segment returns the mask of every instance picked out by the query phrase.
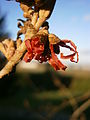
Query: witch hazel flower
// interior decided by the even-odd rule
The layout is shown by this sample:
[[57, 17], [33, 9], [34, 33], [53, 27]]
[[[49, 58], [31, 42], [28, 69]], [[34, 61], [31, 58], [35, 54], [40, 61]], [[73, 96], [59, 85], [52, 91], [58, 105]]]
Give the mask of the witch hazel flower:
[[[60, 54], [60, 58], [63, 59], [70, 59], [71, 62], [75, 62], [77, 63], [78, 61], [78, 55], [77, 48], [74, 43], [70, 40], [61, 40], [53, 34], [46, 35], [45, 33], [45, 35], [41, 34], [40, 34], [38, 35], [37, 35], [31, 38], [32, 39], [27, 39], [25, 42], [26, 48], [27, 46], [27, 51], [23, 58], [23, 59], [25, 62], [29, 62], [33, 59], [34, 59], [40, 62], [40, 63], [47, 62], [56, 70], [60, 70], [60, 69], [64, 70], [68, 67], [62, 63], [58, 58], [57, 55]], [[60, 47], [64, 47], [68, 49], [74, 53], [65, 56], [64, 54], [60, 52]], [[75, 61], [74, 58], [76, 54], [77, 56], [77, 60]], [[67, 43], [70, 43], [70, 45], [67, 45]]]

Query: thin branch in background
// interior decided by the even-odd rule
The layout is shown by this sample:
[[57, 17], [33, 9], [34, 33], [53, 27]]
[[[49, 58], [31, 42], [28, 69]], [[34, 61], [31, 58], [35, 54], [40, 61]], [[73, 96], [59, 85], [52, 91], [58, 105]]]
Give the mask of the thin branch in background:
[[82, 113], [88, 108], [90, 107], [90, 99], [87, 100], [87, 101], [83, 103], [80, 107], [75, 110], [71, 117], [71, 120], [77, 120]]

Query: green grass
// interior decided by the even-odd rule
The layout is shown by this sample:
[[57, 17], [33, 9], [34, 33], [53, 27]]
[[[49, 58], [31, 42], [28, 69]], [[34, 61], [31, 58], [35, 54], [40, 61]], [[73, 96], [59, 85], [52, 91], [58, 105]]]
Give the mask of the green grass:
[[[32, 88], [34, 89], [32, 85], [33, 84], [28, 81], [31, 81], [26, 79], [26, 75], [19, 75], [19, 78], [17, 79], [15, 84], [14, 85], [14, 89], [12, 86], [10, 90], [12, 94], [10, 95], [4, 96], [6, 97], [1, 97], [0, 100], [0, 106], [11, 106], [24, 107], [24, 100], [27, 99], [28, 99], [29, 102], [32, 107], [36, 107], [34, 106], [43, 102], [40, 101], [44, 101], [45, 103], [45, 100], [50, 102], [51, 101], [57, 101], [66, 99], [70, 97], [68, 93], [67, 94], [67, 89], [65, 92], [65, 90], [63, 91], [62, 89], [58, 90], [42, 91], [41, 92], [38, 87], [38, 91], [35, 87], [36, 90], [33, 92], [32, 93]], [[90, 91], [90, 76], [89, 72], [83, 71], [85, 72], [81, 72], [81, 70], [79, 74], [79, 71], [68, 71], [70, 72], [62, 73], [60, 74], [65, 76], [69, 75], [73, 77], [72, 83], [68, 89], [68, 90], [70, 93], [71, 94], [75, 97], [80, 96], [89, 91]], [[43, 82], [43, 77], [42, 80]], [[49, 83], [44, 83], [47, 84]], [[16, 90], [15, 88], [16, 85]], [[13, 92], [14, 90], [14, 94]], [[22, 79], [19, 79], [20, 78]]]
[[[68, 81], [71, 77], [71, 82], [69, 88], [63, 89], [58, 89], [52, 88], [52, 86], [48, 86], [52, 83], [51, 80], [53, 72], [50, 76], [50, 73], [46, 73], [43, 75], [38, 75], [22, 74], [16, 74], [16, 77], [13, 77], [12, 80], [6, 81], [1, 81], [0, 88], [0, 108], [8, 108], [12, 107], [13, 109], [15, 108], [28, 110], [33, 111], [33, 110], [39, 112], [39, 113], [47, 111], [48, 113], [54, 109], [55, 107], [55, 109], [59, 106], [60, 109], [61, 107], [62, 102], [66, 101], [73, 97], [76, 98], [83, 95], [88, 92], [90, 92], [90, 76], [89, 72], [85, 71], [68, 71], [66, 72], [61, 72], [57, 74], [59, 75], [60, 73], [60, 79], [64, 78], [63, 79], [68, 82]], [[66, 114], [72, 114], [72, 107], [70, 103], [59, 112], [63, 113], [62, 112]], [[85, 112], [88, 117], [90, 110], [90, 109], [89, 109], [86, 111]], [[78, 105], [81, 105], [84, 101], [80, 102], [79, 101]], [[51, 89], [47, 89], [47, 87], [51, 87]], [[41, 89], [44, 87], [45, 87], [45, 89]], [[55, 75], [57, 75], [56, 72]], [[49, 76], [49, 78], [46, 77]], [[35, 81], [36, 83], [36, 84], [34, 83]], [[40, 77], [40, 81], [39, 79]]]

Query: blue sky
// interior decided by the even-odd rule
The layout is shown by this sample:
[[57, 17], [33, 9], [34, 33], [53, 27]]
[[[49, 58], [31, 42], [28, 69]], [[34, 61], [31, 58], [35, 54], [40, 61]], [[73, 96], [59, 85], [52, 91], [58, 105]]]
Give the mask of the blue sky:
[[[90, 64], [89, 60], [90, 58], [90, 0], [57, 0], [54, 10], [50, 19], [48, 20], [50, 24], [50, 31], [51, 33], [55, 33], [57, 35], [62, 39], [71, 39], [78, 47], [78, 49], [80, 53], [81, 62], [87, 62], [87, 60]], [[7, 20], [6, 26], [6, 30], [10, 31], [12, 36], [10, 36], [14, 39], [16, 38], [16, 34], [18, 30], [17, 25], [17, 19], [19, 18], [23, 18], [23, 13], [20, 8], [18, 3], [12, 2], [8, 2], [4, 0], [0, 0], [1, 11], [3, 11], [0, 14], [7, 14], [6, 20]], [[84, 56], [86, 53], [86, 58], [84, 58]]]

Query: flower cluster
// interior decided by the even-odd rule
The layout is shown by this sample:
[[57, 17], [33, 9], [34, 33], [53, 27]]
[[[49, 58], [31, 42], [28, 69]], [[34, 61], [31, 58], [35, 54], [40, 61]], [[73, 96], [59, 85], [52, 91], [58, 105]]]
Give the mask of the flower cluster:
[[[31, 39], [26, 40], [25, 42], [26, 48], [27, 46], [27, 51], [25, 55], [24, 56], [23, 60], [26, 62], [30, 62], [33, 59], [38, 60], [41, 64], [42, 62], [46, 62], [48, 61], [51, 66], [53, 66], [55, 70], [60, 70], [60, 69], [64, 70], [68, 67], [66, 66], [58, 59], [57, 54], [60, 54], [60, 57], [63, 59], [70, 59], [71, 62], [78, 62], [78, 52], [77, 52], [75, 44], [72, 41], [68, 40], [61, 40], [57, 43], [55, 44], [54, 42], [54, 44], [50, 41], [49, 40], [48, 36], [44, 35], [38, 35], [36, 36]], [[73, 51], [73, 53], [69, 55], [65, 56], [64, 57], [63, 53], [60, 53], [60, 47], [65, 47], [69, 49], [71, 50], [69, 51]], [[77, 53], [77, 61], [74, 60], [74, 57]], [[67, 45], [68, 42], [69, 44], [70, 42], [71, 46]]]

